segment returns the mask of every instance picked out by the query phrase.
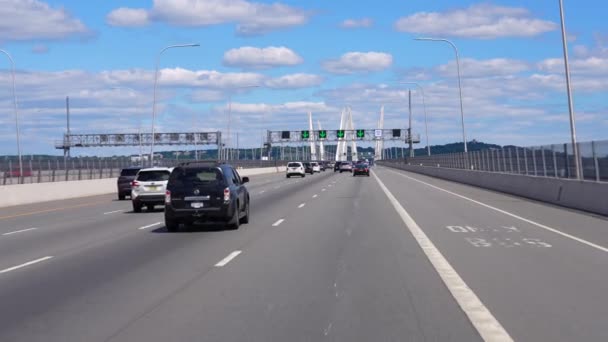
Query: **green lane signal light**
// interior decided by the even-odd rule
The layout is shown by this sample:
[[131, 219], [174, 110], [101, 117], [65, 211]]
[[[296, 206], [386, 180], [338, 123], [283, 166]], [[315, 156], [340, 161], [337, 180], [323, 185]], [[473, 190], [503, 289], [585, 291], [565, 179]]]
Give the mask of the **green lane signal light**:
[[344, 138], [345, 136], [345, 131], [343, 130], [337, 130], [337, 137], [340, 138]]
[[319, 138], [322, 139], [326, 139], [327, 137], [327, 131], [325, 130], [320, 130], [319, 133]]
[[310, 137], [310, 132], [307, 130], [301, 132], [301, 138], [304, 139], [309, 139]]
[[356, 132], [357, 138], [362, 139], [365, 137], [365, 131], [360, 129], [358, 130], [356, 130]]

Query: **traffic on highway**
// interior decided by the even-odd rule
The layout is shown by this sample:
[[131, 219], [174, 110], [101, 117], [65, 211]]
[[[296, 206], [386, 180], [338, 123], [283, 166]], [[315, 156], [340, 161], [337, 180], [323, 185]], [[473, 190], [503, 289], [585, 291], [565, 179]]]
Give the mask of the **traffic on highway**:
[[77, 0], [0, 0], [0, 342], [608, 342], [608, 88], [608, 1], [440, 0], [435, 1], [155, 0], [89, 1]]
[[[134, 176], [131, 203], [164, 190], [161, 203], [138, 213], [129, 201], [123, 201], [116, 194], [0, 209], [0, 298], [4, 304], [0, 317], [0, 341], [63, 341], [322, 340], [332, 336], [338, 340], [427, 340], [446, 341], [561, 340], [602, 341], [608, 337], [605, 327], [605, 254], [608, 250], [605, 218], [381, 166], [357, 163], [352, 174], [368, 167], [369, 177], [349, 177], [342, 172], [316, 172], [313, 177], [285, 177], [293, 173], [302, 173], [302, 162], [288, 162], [286, 172], [244, 177], [227, 163], [207, 162], [186, 163], [169, 170], [143, 168]], [[149, 191], [140, 189], [149, 181], [163, 188]], [[558, 321], [561, 329], [552, 329]]]

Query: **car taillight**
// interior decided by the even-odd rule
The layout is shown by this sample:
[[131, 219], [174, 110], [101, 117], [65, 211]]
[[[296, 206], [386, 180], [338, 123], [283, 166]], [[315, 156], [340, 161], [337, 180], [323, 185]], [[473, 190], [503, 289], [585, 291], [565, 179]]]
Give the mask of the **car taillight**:
[[225, 188], [224, 191], [224, 200], [225, 202], [229, 202], [230, 200], [230, 190], [229, 188]]
[[140, 183], [139, 185], [139, 182], [134, 180], [134, 181], [131, 182], [131, 186], [132, 188], [139, 187]]
[[165, 197], [165, 204], [171, 204], [171, 192], [168, 190], [166, 190]]

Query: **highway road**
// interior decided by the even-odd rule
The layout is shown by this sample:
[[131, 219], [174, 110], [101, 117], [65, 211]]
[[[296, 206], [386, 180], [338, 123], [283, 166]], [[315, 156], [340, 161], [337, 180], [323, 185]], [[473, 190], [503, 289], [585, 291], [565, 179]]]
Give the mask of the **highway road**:
[[463, 185], [384, 167], [375, 167], [371, 177], [354, 177], [329, 171], [301, 179], [276, 175], [254, 176], [248, 186], [252, 199], [251, 223], [234, 232], [218, 226], [199, 226], [176, 233], [166, 233], [161, 208], [151, 213], [132, 214], [129, 201], [118, 201], [110, 195], [0, 209], [0, 341], [472, 341], [608, 341], [608, 219]]

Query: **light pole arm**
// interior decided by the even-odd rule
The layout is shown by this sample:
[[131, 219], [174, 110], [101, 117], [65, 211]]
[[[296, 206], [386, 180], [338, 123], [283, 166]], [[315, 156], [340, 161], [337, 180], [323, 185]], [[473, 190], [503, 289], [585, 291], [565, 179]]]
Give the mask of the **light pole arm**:
[[201, 44], [180, 44], [168, 46], [162, 49], [158, 54], [156, 59], [155, 68], [155, 74], [153, 96], [153, 101], [152, 124], [151, 130], [152, 134], [151, 140], [150, 159], [150, 166], [153, 166], [154, 153], [155, 137], [155, 129], [156, 107], [156, 98], [158, 78], [158, 73], [160, 58], [163, 53], [167, 50], [172, 48], [193, 47], [197, 47]]
[[424, 41], [428, 41], [443, 42], [447, 43], [451, 45], [455, 53], [456, 57], [457, 70], [460, 102], [461, 119], [462, 133], [464, 148], [464, 152], [467, 153], [468, 151], [466, 135], [464, 117], [462, 87], [459, 52], [455, 44], [451, 41], [447, 39], [441, 38], [415, 38], [415, 40]]

